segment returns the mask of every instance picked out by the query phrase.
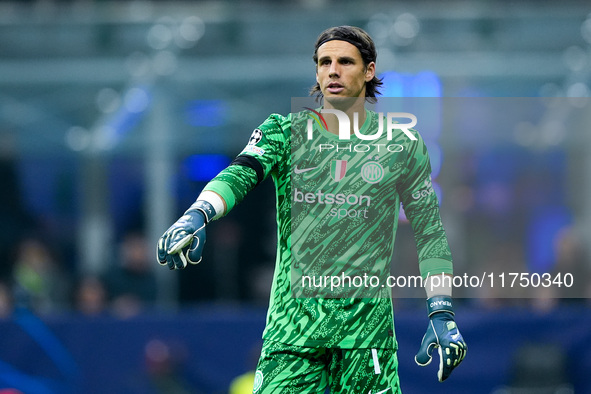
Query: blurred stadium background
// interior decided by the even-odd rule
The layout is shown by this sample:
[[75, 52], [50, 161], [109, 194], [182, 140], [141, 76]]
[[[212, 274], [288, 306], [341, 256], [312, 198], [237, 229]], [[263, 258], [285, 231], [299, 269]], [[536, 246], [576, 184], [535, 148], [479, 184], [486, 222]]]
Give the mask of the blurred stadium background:
[[[26, 393], [104, 392], [121, 393], [226, 393], [233, 379], [254, 367], [264, 321], [275, 253], [274, 187], [268, 179], [223, 220], [210, 225], [204, 263], [180, 273], [163, 270], [155, 261], [155, 241], [195, 198], [203, 186], [242, 149], [251, 133], [271, 112], [289, 113], [292, 97], [304, 97], [314, 82], [313, 45], [318, 34], [327, 27], [345, 24], [360, 26], [372, 35], [378, 47], [378, 72], [386, 79], [385, 96], [437, 97], [443, 121], [441, 128], [419, 129], [429, 141], [436, 178], [441, 191], [442, 211], [458, 272], [570, 272], [576, 287], [564, 293], [541, 292], [535, 297], [506, 293], [482, 294], [459, 290], [458, 321], [471, 349], [466, 360], [446, 384], [436, 384], [435, 369], [414, 367], [413, 357], [427, 323], [420, 294], [404, 293], [395, 301], [402, 386], [405, 393], [591, 393], [587, 377], [591, 367], [590, 271], [591, 219], [591, 5], [585, 1], [339, 1], [335, 0], [253, 1], [0, 1], [0, 252], [4, 260], [0, 272], [0, 389], [14, 388]], [[410, 228], [402, 223], [395, 255], [396, 274], [416, 274], [416, 254]]]

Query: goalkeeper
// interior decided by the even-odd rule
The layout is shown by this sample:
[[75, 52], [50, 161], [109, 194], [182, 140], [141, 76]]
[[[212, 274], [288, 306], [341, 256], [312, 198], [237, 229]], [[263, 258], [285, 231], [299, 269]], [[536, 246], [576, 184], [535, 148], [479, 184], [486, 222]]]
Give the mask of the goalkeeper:
[[[272, 114], [253, 132], [245, 148], [231, 164], [206, 185], [194, 204], [163, 234], [158, 243], [158, 261], [171, 269], [181, 269], [200, 262], [208, 223], [224, 216], [257, 185], [270, 175], [276, 187], [278, 236], [277, 257], [262, 350], [255, 376], [253, 393], [319, 393], [328, 388], [334, 393], [400, 393], [396, 341], [391, 297], [350, 295], [345, 289], [310, 297], [292, 278], [299, 273], [322, 272], [337, 275], [343, 272], [371, 273], [379, 276], [389, 272], [401, 201], [415, 234], [420, 272], [424, 278], [440, 274], [453, 275], [453, 266], [446, 235], [441, 222], [438, 201], [431, 184], [429, 157], [423, 140], [416, 131], [394, 129], [390, 140], [376, 140], [374, 147], [394, 145], [393, 154], [353, 154], [351, 150], [341, 149], [320, 155], [312, 147], [340, 143], [341, 119], [330, 114], [344, 113], [360, 125], [350, 129], [349, 143], [363, 142], [381, 128], [381, 115], [365, 108], [365, 103], [375, 103], [381, 82], [375, 75], [376, 50], [373, 41], [364, 30], [350, 26], [341, 26], [324, 30], [316, 41], [313, 57], [316, 67], [316, 83], [310, 93], [322, 99], [322, 109], [286, 115]], [[455, 322], [450, 288], [443, 286], [432, 288], [428, 284], [426, 293], [429, 324], [414, 361], [421, 366], [429, 364], [436, 349], [439, 362], [437, 379], [444, 382], [465, 357], [467, 348]], [[320, 114], [327, 114], [317, 126], [308, 121], [311, 113]]]

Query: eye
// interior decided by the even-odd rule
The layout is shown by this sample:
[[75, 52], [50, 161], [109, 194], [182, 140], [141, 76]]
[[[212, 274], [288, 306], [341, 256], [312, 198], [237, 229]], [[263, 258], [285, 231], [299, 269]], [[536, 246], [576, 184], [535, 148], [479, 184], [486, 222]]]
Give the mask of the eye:
[[323, 60], [319, 63], [322, 65], [328, 65], [330, 64], [330, 60], [326, 59], [324, 60]]

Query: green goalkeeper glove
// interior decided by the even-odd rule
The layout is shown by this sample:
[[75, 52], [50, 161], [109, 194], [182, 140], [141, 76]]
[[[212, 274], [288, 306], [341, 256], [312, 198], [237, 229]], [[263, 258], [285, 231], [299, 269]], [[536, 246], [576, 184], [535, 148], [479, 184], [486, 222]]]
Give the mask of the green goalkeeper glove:
[[187, 267], [188, 263], [197, 264], [201, 261], [203, 248], [206, 240], [205, 226], [216, 213], [212, 205], [206, 201], [198, 200], [185, 212], [183, 216], [174, 223], [159, 239], [157, 251], [158, 262], [162, 265], [167, 265], [171, 270], [176, 269], [183, 269]]
[[427, 299], [427, 305], [430, 321], [426, 334], [424, 336], [419, 350], [415, 357], [415, 362], [420, 366], [426, 366], [431, 362], [433, 349], [437, 348], [439, 355], [439, 367], [437, 375], [440, 382], [442, 382], [448, 378], [455, 367], [461, 363], [467, 352], [467, 346], [454, 320], [454, 316], [452, 304], [452, 298], [448, 296], [435, 296]]

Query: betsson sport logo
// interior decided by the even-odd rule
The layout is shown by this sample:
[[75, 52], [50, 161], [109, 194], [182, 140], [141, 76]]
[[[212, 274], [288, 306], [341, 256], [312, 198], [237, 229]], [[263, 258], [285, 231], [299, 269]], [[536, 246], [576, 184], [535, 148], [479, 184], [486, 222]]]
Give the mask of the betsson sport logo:
[[371, 197], [366, 195], [336, 193], [326, 193], [321, 190], [314, 192], [304, 192], [295, 188], [293, 199], [294, 203], [322, 205], [338, 205], [339, 207], [332, 207], [327, 215], [330, 217], [336, 217], [337, 219], [348, 218], [357, 218], [368, 219], [368, 211], [371, 205]]
[[[376, 152], [385, 151], [392, 153], [400, 152], [404, 149], [402, 145], [398, 144], [369, 143], [351, 144], [351, 123], [347, 114], [342, 111], [335, 109], [321, 109], [318, 111], [308, 107], [303, 107], [310, 112], [311, 119], [307, 119], [307, 123], [306, 127], [308, 140], [313, 140], [314, 121], [324, 130], [328, 131], [328, 126], [323, 114], [332, 114], [336, 116], [338, 123], [338, 131], [339, 141], [348, 142], [344, 145], [338, 144], [319, 144], [318, 147], [319, 152], [332, 150], [362, 153], [368, 152], [374, 148]], [[378, 130], [373, 134], [362, 134], [359, 130], [359, 113], [353, 112], [353, 131], [355, 136], [362, 141], [375, 141], [381, 138], [384, 131], [384, 123], [386, 123], [386, 139], [390, 142], [393, 138], [393, 131], [397, 129], [401, 131], [411, 140], [416, 141], [417, 137], [408, 130], [415, 126], [417, 122], [416, 116], [410, 113], [400, 112], [388, 112], [385, 118], [383, 113], [378, 113]], [[399, 118], [405, 118], [411, 121], [407, 123], [399, 123], [394, 120]]]

